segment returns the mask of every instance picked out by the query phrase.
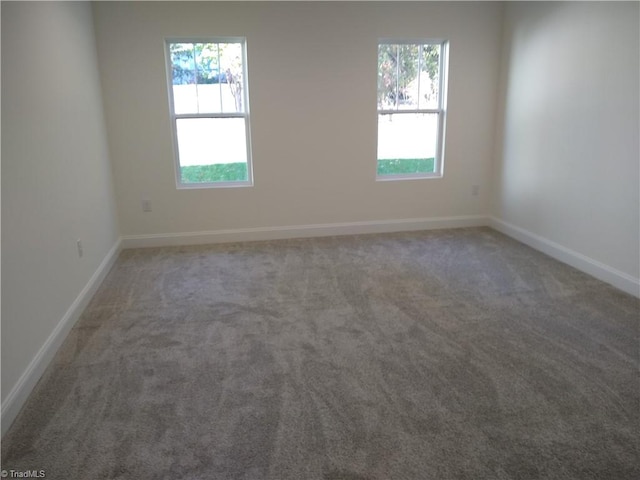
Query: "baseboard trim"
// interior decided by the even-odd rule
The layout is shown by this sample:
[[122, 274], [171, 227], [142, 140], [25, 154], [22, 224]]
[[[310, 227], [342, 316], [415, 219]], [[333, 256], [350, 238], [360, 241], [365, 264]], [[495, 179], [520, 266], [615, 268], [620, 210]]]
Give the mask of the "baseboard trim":
[[267, 227], [176, 233], [141, 235], [126, 235], [122, 237], [123, 248], [138, 248], [172, 246], [223, 243], [246, 241], [258, 241], [284, 239], [361, 234], [453, 228], [487, 226], [488, 218], [484, 216], [469, 216], [444, 217], [355, 222], [275, 227]]
[[494, 217], [489, 217], [489, 226], [523, 243], [579, 270], [580, 270], [625, 292], [640, 298], [640, 280], [607, 265], [524, 229]]
[[2, 404], [0, 412], [1, 435], [5, 434], [17, 416], [35, 386], [74, 325], [84, 310], [115, 262], [122, 247], [122, 241], [119, 237], [96, 270], [37, 353], [25, 370]]

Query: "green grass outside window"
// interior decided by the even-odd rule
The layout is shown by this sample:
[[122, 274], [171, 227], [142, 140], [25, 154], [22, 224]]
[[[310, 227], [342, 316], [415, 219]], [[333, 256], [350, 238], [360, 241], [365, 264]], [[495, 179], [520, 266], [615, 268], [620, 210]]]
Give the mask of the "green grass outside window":
[[181, 167], [181, 175], [182, 183], [206, 183], [248, 181], [248, 175], [247, 164], [243, 162], [234, 163], [207, 165], [198, 165]]
[[435, 163], [434, 158], [420, 158], [416, 159], [386, 159], [378, 160], [377, 169], [377, 175], [396, 175], [422, 173], [433, 173], [435, 170]]

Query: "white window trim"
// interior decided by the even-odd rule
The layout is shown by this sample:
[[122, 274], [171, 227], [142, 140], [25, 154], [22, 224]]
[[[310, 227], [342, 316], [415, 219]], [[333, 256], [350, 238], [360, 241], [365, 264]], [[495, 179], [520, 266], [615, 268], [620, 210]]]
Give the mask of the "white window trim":
[[[165, 63], [172, 139], [176, 188], [183, 189], [222, 188], [245, 187], [253, 186], [253, 178], [250, 119], [248, 84], [247, 43], [245, 37], [169, 37], [164, 39]], [[175, 114], [172, 65], [170, 47], [171, 43], [240, 43], [242, 47], [243, 79], [243, 99], [244, 113], [207, 113]], [[221, 182], [185, 183], [181, 182], [181, 171], [177, 133], [177, 120], [186, 118], [245, 118], [245, 127], [247, 162], [247, 181]]]
[[[377, 52], [380, 45], [385, 44], [401, 45], [405, 44], [414, 45], [441, 45], [439, 64], [439, 96], [438, 101], [439, 109], [416, 109], [384, 110], [376, 109], [376, 167], [375, 171], [376, 181], [387, 181], [429, 179], [438, 179], [444, 177], [444, 143], [446, 130], [448, 71], [449, 43], [446, 39], [402, 39], [382, 38], [377, 41]], [[436, 136], [436, 155], [434, 161], [434, 173], [394, 174], [378, 175], [377, 170], [377, 150], [379, 129], [378, 124], [380, 115], [393, 114], [407, 114], [414, 114], [419, 113], [438, 114], [438, 130]]]

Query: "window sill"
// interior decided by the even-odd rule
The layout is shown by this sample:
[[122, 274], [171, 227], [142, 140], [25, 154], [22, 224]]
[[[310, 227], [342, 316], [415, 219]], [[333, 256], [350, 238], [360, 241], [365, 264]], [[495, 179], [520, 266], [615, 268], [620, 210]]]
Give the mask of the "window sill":
[[442, 179], [443, 175], [439, 173], [434, 173], [430, 174], [409, 174], [401, 175], [403, 174], [393, 175], [376, 175], [376, 181], [379, 182], [397, 181], [412, 180], [423, 180]]
[[253, 182], [245, 181], [247, 182], [226, 182], [204, 183], [178, 183], [176, 186], [178, 190], [206, 189], [233, 188], [249, 187], [253, 187]]

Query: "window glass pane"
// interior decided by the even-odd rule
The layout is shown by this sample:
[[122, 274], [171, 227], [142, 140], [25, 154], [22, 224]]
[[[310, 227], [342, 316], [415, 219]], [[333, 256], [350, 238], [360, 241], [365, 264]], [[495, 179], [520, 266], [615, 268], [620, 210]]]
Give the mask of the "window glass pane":
[[238, 181], [248, 181], [247, 164], [247, 152], [245, 118], [239, 118], [176, 119], [179, 158], [181, 174], [181, 182], [186, 183], [200, 183]]
[[395, 108], [397, 95], [396, 94], [397, 90], [399, 67], [398, 60], [398, 46], [389, 44], [380, 44], [378, 55], [378, 109], [391, 109]]
[[226, 113], [235, 113], [244, 112], [243, 98], [244, 94], [243, 87], [244, 78], [243, 80], [242, 45], [238, 43], [228, 43], [224, 44], [220, 44], [221, 76], [220, 84], [223, 91], [222, 102], [222, 111]]
[[196, 58], [197, 70], [198, 74], [197, 79], [198, 84], [214, 84], [218, 83], [219, 77], [219, 51], [218, 44], [214, 43], [198, 43], [194, 45]]
[[380, 44], [378, 54], [378, 108], [386, 110], [418, 109], [420, 88], [418, 73], [421, 66], [420, 58], [421, 46], [412, 44]]
[[175, 114], [210, 113], [241, 113], [245, 111], [244, 104], [242, 43], [171, 43], [170, 47], [172, 67], [172, 81], [174, 101], [174, 110]]
[[424, 109], [434, 109], [439, 108], [439, 66], [441, 45], [437, 44], [379, 44], [378, 55], [378, 109], [391, 110]]
[[222, 111], [221, 102], [221, 95], [219, 57], [219, 45], [215, 43], [196, 43], [194, 46], [197, 70], [197, 111], [188, 113], [218, 113]]
[[398, 73], [398, 82], [395, 96], [397, 109], [416, 109], [418, 105], [418, 92], [417, 90], [418, 84], [417, 80], [418, 76], [418, 61], [419, 45], [398, 45], [398, 60], [399, 64]]
[[172, 85], [195, 84], [195, 69], [193, 44], [187, 43], [172, 43], [170, 46], [170, 50], [172, 66]]
[[419, 100], [419, 108], [426, 109], [433, 109], [440, 108], [439, 101], [439, 80], [440, 55], [441, 45], [422, 45], [420, 48], [420, 75], [418, 83], [419, 87], [419, 91], [417, 85], [413, 91]]
[[378, 175], [425, 173], [431, 173], [435, 171], [435, 160], [437, 149], [438, 127], [438, 113], [428, 114], [400, 113], [396, 114], [378, 114]]
[[175, 113], [196, 113], [198, 108], [197, 101], [196, 76], [194, 48], [194, 45], [190, 43], [172, 43], [170, 46], [170, 51], [172, 70], [172, 79]]

